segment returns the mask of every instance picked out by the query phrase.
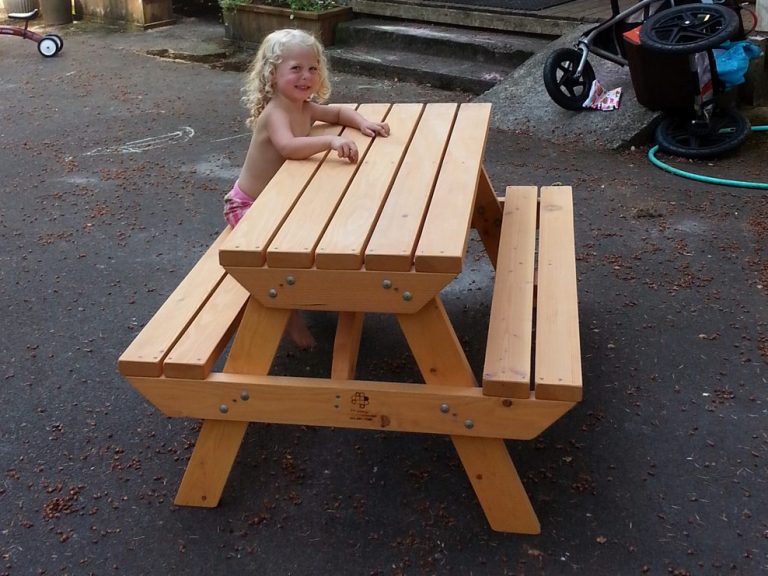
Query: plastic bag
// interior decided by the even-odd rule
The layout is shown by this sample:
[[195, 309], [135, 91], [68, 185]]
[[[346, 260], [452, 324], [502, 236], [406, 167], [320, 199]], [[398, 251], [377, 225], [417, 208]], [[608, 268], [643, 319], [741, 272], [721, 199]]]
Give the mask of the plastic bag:
[[725, 85], [725, 88], [728, 89], [745, 82], [745, 75], [749, 67], [749, 60], [760, 56], [761, 52], [759, 48], [747, 40], [736, 42], [726, 42], [718, 48], [713, 50], [718, 75]]
[[598, 80], [594, 80], [591, 86], [589, 95], [583, 104], [583, 108], [589, 108], [599, 110], [614, 110], [619, 108], [622, 89], [621, 87], [608, 91], [605, 90]]

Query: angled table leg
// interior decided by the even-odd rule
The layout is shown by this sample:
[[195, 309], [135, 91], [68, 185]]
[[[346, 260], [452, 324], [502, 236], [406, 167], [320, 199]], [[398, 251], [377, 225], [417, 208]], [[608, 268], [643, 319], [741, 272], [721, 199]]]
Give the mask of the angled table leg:
[[496, 531], [529, 534], [539, 534], [541, 530], [539, 521], [503, 440], [499, 439], [452, 436], [452, 440], [471, 483], [477, 495], [491, 528]]
[[[175, 505], [209, 507], [217, 506], [249, 422], [205, 420], [175, 499]], [[264, 308], [255, 298], [250, 298], [223, 371], [229, 373], [262, 375], [268, 373], [283, 334], [290, 310]]]
[[364, 312], [339, 312], [333, 354], [331, 377], [335, 379], [353, 379], [355, 375], [364, 318]]
[[204, 420], [191, 457], [176, 496], [174, 503], [179, 506], [216, 507], [219, 501], [248, 425], [248, 422], [232, 422], [212, 420]]
[[[503, 439], [452, 436], [452, 440], [481, 505], [492, 528], [497, 531], [536, 534], [540, 532], [540, 525], [507, 449]], [[426, 383], [431, 385], [448, 386], [476, 386], [475, 378], [438, 295], [414, 315], [399, 314], [398, 320]]]
[[491, 263], [495, 269], [497, 260], [503, 211], [486, 171], [483, 167], [480, 173], [472, 218], [472, 226], [478, 233]]

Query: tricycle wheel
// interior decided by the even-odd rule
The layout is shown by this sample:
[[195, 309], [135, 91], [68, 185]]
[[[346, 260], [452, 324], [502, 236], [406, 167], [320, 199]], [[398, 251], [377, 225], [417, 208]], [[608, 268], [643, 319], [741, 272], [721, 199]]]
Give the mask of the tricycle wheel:
[[58, 46], [58, 48], [57, 52], [60, 52], [63, 48], [63, 39], [59, 35], [51, 33], [47, 34], [46, 35], [46, 36], [54, 39]]
[[640, 30], [641, 45], [655, 52], [671, 54], [690, 54], [707, 50], [721, 45], [735, 35], [739, 26], [738, 16], [732, 9], [713, 4], [689, 4], [668, 9], [656, 13], [643, 23]]
[[590, 63], [586, 60], [581, 76], [576, 77], [575, 73], [581, 60], [581, 52], [572, 48], [559, 48], [551, 53], [545, 63], [543, 71], [543, 78], [546, 90], [553, 101], [564, 109], [574, 111], [581, 110], [589, 95], [592, 84], [595, 79], [595, 73]]
[[37, 45], [39, 53], [43, 56], [47, 58], [52, 57], [56, 55], [59, 49], [59, 44], [54, 39], [49, 36], [45, 36], [39, 41]]
[[689, 116], [665, 116], [657, 127], [655, 133], [656, 141], [661, 151], [686, 158], [701, 159], [712, 158], [729, 152], [739, 147], [746, 139], [750, 131], [750, 124], [746, 117], [736, 109], [718, 109], [710, 116], [708, 124], [698, 123]]

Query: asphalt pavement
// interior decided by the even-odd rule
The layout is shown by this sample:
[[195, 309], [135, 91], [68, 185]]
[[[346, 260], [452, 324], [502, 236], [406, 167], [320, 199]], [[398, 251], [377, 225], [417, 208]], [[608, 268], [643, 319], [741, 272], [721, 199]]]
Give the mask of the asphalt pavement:
[[[116, 371], [117, 358], [223, 227], [221, 204], [244, 158], [248, 135], [239, 98], [243, 75], [220, 65], [162, 57], [180, 46], [167, 40], [190, 26], [199, 43], [227, 52], [214, 27], [185, 19], [175, 27], [136, 33], [78, 23], [58, 29], [66, 44], [60, 56], [43, 60], [32, 41], [0, 38], [0, 230], [1, 376], [0, 433], [0, 575], [65, 574], [464, 575], [768, 574], [768, 198], [765, 191], [712, 185], [676, 177], [648, 164], [645, 143], [617, 150], [568, 127], [584, 116], [542, 114], [535, 127], [521, 121], [490, 130], [485, 165], [498, 193], [508, 184], [569, 184], [573, 187], [585, 400], [534, 441], [507, 443], [543, 527], [539, 536], [491, 532], [449, 439], [438, 436], [251, 424], [220, 505], [214, 509], [177, 508], [172, 502], [200, 423], [166, 418], [140, 397]], [[475, 373], [481, 373], [493, 276], [478, 240], [473, 237], [464, 271], [442, 296]], [[419, 376], [393, 319], [373, 315], [366, 320], [358, 377], [408, 381]], [[468, 101], [472, 96], [410, 84], [334, 73], [334, 101]], [[313, 352], [282, 346], [272, 371], [278, 374], [328, 374], [334, 316], [320, 313], [307, 318], [319, 344]], [[766, 137], [754, 134], [736, 155], [710, 162], [669, 160], [690, 170], [745, 180], [765, 180]], [[765, 109], [748, 111], [757, 122], [768, 123]]]

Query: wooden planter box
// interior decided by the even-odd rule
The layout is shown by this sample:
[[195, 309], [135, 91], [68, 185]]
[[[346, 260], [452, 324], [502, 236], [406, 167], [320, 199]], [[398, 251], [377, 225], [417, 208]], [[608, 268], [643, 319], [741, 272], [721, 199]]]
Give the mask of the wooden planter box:
[[234, 12], [224, 13], [225, 36], [230, 39], [239, 42], [256, 45], [260, 44], [264, 37], [273, 31], [286, 28], [297, 28], [305, 30], [313, 34], [325, 47], [334, 44], [334, 31], [337, 24], [352, 18], [353, 14], [351, 7], [339, 7], [319, 12], [292, 11], [286, 8], [256, 4], [238, 5]]
[[106, 22], [124, 22], [139, 26], [145, 29], [173, 24], [176, 20], [173, 14], [172, 0], [75, 0], [75, 6], [77, 14], [85, 19]]

